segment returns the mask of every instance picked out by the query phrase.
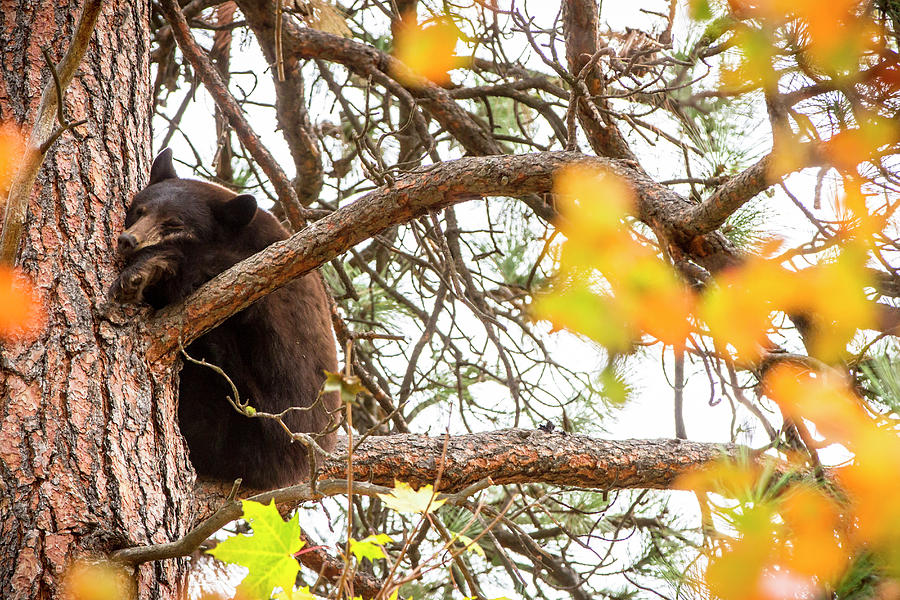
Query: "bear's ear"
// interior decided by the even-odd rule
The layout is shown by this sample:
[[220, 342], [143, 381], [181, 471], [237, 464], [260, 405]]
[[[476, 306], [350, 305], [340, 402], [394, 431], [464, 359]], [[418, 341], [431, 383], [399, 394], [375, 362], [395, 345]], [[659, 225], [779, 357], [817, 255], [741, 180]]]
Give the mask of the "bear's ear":
[[173, 164], [173, 154], [171, 148], [166, 148], [157, 155], [152, 165], [150, 173], [149, 185], [157, 183], [166, 179], [177, 179], [178, 177]]
[[216, 216], [219, 221], [238, 229], [243, 227], [250, 223], [255, 215], [257, 208], [257, 203], [254, 196], [250, 194], [242, 194], [223, 202], [216, 208]]

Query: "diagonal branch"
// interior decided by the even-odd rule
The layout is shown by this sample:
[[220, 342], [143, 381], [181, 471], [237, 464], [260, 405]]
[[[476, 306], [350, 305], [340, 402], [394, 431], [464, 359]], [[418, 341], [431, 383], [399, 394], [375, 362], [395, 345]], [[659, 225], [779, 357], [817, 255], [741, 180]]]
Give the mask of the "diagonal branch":
[[184, 16], [176, 0], [160, 0], [160, 6], [164, 15], [169, 22], [179, 48], [194, 68], [203, 83], [236, 132], [242, 144], [250, 153], [273, 185], [280, 202], [294, 230], [300, 229], [305, 221], [306, 214], [289, 179], [248, 123], [241, 108], [223, 82], [221, 77], [205, 52], [194, 39]]
[[717, 188], [709, 197], [700, 204], [695, 206], [686, 214], [683, 229], [686, 235], [691, 236], [702, 235], [718, 228], [740, 207], [755, 196], [778, 182], [787, 174], [809, 167], [826, 163], [824, 153], [827, 149], [827, 144], [813, 143], [806, 143], [782, 148], [767, 155]]
[[[175, 351], [180, 341], [187, 344], [240, 310], [290, 281], [311, 271], [357, 244], [392, 226], [402, 224], [435, 210], [473, 199], [494, 196], [519, 197], [552, 192], [554, 174], [562, 167], [573, 164], [583, 164], [610, 170], [630, 183], [637, 197], [637, 217], [652, 227], [670, 246], [683, 237], [677, 228], [682, 221], [684, 212], [692, 206], [686, 199], [634, 168], [631, 162], [589, 156], [574, 152], [545, 152], [511, 156], [469, 157], [437, 164], [406, 174], [392, 185], [379, 188], [307, 227], [290, 238], [276, 243], [219, 275], [182, 302], [160, 311], [148, 324], [149, 339], [154, 340], [148, 354], [150, 360], [155, 361]], [[735, 254], [726, 239], [717, 233], [688, 239], [681, 252], [713, 271], [735, 262]]]
[[45, 85], [36, 117], [25, 149], [25, 153], [12, 181], [6, 205], [0, 238], [0, 263], [10, 265], [15, 263], [19, 242], [27, 220], [28, 203], [35, 180], [49, 148], [62, 131], [74, 125], [61, 122], [56, 126], [57, 116], [62, 114], [62, 95], [70, 83], [87, 49], [98, 16], [102, 7], [102, 0], [86, 0], [68, 49], [58, 66], [49, 65], [53, 79]]

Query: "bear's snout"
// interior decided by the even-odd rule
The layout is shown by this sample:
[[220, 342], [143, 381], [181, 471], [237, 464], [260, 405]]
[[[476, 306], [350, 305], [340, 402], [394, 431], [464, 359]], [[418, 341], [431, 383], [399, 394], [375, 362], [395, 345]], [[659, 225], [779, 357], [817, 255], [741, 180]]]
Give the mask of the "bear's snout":
[[119, 253], [126, 255], [133, 251], [138, 244], [137, 238], [132, 234], [124, 231], [118, 238], [118, 249]]

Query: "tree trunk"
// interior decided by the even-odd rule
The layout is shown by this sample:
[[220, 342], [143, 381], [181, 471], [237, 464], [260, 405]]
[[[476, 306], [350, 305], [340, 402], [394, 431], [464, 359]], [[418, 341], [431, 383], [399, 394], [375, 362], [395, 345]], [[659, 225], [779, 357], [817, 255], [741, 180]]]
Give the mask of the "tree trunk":
[[[45, 306], [47, 327], [33, 340], [1, 343], [0, 354], [0, 598], [47, 598], [57, 596], [67, 567], [80, 557], [88, 558], [125, 545], [168, 541], [181, 536], [190, 517], [192, 472], [175, 425], [174, 382], [171, 358], [149, 366], [145, 356], [147, 337], [140, 332], [146, 313], [107, 306], [106, 292], [116, 272], [114, 245], [131, 195], [145, 182], [149, 168], [151, 106], [150, 101], [148, 3], [118, 0], [105, 2], [88, 52], [64, 98], [69, 119], [88, 119], [88, 124], [63, 134], [49, 151], [30, 200], [27, 227], [19, 247], [18, 264], [33, 281]], [[65, 50], [81, 9], [81, 1], [0, 0], [0, 120], [31, 126], [43, 86], [52, 78], [40, 52], [45, 46], [57, 61]], [[174, 560], [143, 565], [136, 572], [138, 598], [173, 598], [183, 583], [186, 563]]]

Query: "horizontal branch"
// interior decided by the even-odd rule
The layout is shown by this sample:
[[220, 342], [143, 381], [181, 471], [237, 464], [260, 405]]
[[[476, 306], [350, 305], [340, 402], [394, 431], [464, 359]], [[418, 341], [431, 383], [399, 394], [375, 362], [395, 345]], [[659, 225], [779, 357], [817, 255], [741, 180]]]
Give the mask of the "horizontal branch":
[[[607, 490], [630, 489], [668, 489], [682, 475], [695, 471], [722, 457], [734, 457], [747, 449], [738, 446], [665, 439], [649, 440], [604, 440], [582, 435], [522, 429], [506, 429], [497, 431], [462, 435], [429, 437], [424, 435], [404, 434], [368, 438], [355, 451], [353, 457], [354, 480], [393, 487], [395, 479], [417, 486], [434, 483], [440, 473], [440, 491], [450, 493], [459, 491], [488, 477], [497, 485], [517, 483], [542, 483]], [[327, 461], [320, 476], [328, 478], [346, 476], [346, 447], [334, 450], [338, 458]]]
[[[747, 450], [737, 446], [675, 440], [602, 440], [580, 435], [520, 429], [506, 429], [497, 431], [446, 437], [405, 434], [368, 438], [357, 447], [353, 457], [354, 493], [371, 496], [390, 493], [396, 479], [417, 487], [436, 482], [440, 473], [440, 496], [453, 504], [465, 504], [469, 497], [491, 484], [542, 483], [591, 488], [606, 491], [622, 489], [669, 489], [680, 476], [697, 470], [722, 457], [734, 457]], [[223, 499], [224, 504], [182, 538], [169, 543], [120, 549], [111, 555], [112, 560], [131, 566], [146, 562], [189, 555], [214, 533], [243, 514], [241, 503], [230, 496]], [[315, 491], [307, 483], [249, 496], [251, 501], [294, 505], [346, 493], [348, 481], [335, 478], [345, 476], [347, 467], [347, 438], [340, 439], [335, 458], [327, 461], [320, 472]], [[203, 491], [214, 494], [223, 487], [215, 485]]]

